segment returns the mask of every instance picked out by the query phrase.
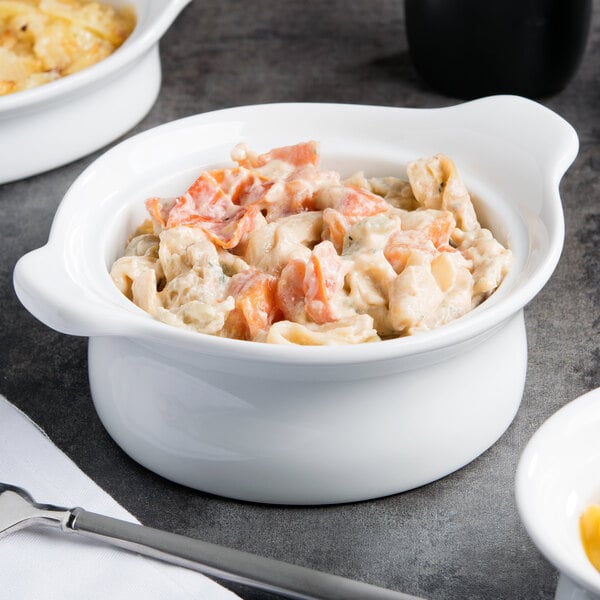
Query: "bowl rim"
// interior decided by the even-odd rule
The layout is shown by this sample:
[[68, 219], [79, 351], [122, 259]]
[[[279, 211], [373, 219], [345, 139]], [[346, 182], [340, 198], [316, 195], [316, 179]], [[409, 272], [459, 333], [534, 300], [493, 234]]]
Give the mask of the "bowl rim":
[[133, 63], [159, 40], [182, 10], [192, 0], [164, 0], [156, 4], [160, 7], [160, 12], [150, 24], [141, 23], [137, 14], [135, 28], [125, 42], [108, 56], [100, 61], [68, 76], [28, 89], [0, 96], [0, 118], [11, 113], [38, 108], [43, 108], [46, 103], [67, 98], [73, 93], [96, 83], [117, 73]]
[[565, 428], [567, 424], [572, 424], [575, 418], [591, 412], [596, 415], [600, 415], [600, 388], [595, 388], [581, 395], [563, 406], [542, 423], [527, 443], [518, 462], [515, 478], [515, 498], [519, 515], [526, 530], [531, 539], [542, 553], [560, 572], [565, 574], [573, 581], [587, 590], [600, 594], [600, 573], [589, 572], [583, 571], [577, 567], [578, 561], [570, 560], [570, 556], [553, 542], [553, 538], [548, 529], [538, 526], [534, 515], [538, 512], [529, 500], [528, 491], [532, 484], [528, 475], [529, 468], [535, 461], [540, 448], [548, 445], [548, 440], [555, 437], [555, 430], [560, 427]]
[[[81, 189], [99, 166], [151, 138], [178, 128], [184, 128], [191, 122], [212, 122], [216, 120], [239, 120], [241, 114], [256, 111], [270, 112], [276, 110], [345, 111], [350, 114], [373, 111], [392, 117], [401, 111], [406, 114], [427, 113], [465, 118], [470, 112], [492, 111], [513, 107], [535, 111], [547, 118], [561, 122], [559, 127], [564, 128], [566, 148], [562, 148], [561, 159], [549, 169], [548, 175], [552, 217], [554, 226], [544, 262], [519, 290], [511, 290], [501, 300], [491, 305], [484, 303], [463, 317], [444, 326], [418, 335], [365, 344], [329, 346], [310, 346], [267, 344], [218, 337], [174, 327], [158, 321], [143, 311], [116, 290], [120, 299], [111, 298], [111, 303], [125, 310], [112, 331], [79, 331], [75, 335], [126, 335], [158, 347], [159, 340], [172, 348], [179, 348], [189, 352], [282, 364], [322, 366], [365, 363], [428, 354], [437, 350], [447, 351], [451, 346], [458, 350], [462, 344], [484, 339], [515, 314], [537, 294], [552, 274], [562, 251], [564, 224], [558, 189], [560, 179], [577, 154], [577, 137], [572, 127], [550, 110], [532, 101], [513, 96], [495, 96], [451, 106], [431, 109], [327, 103], [275, 103], [233, 107], [187, 117], [157, 126], [127, 139], [108, 150], [83, 171], [68, 190], [56, 213], [47, 246], [32, 252], [56, 252], [61, 243], [58, 225], [68, 221], [68, 209]], [[27, 255], [17, 263], [14, 278], [17, 293], [26, 306], [22, 273], [25, 269], [20, 264]], [[75, 333], [67, 328], [54, 327], [67, 333]]]

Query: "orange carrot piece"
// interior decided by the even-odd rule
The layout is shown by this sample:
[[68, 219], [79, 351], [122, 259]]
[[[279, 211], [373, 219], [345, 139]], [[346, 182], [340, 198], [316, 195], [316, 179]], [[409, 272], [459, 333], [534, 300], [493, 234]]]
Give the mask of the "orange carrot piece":
[[249, 269], [233, 276], [230, 283], [228, 294], [233, 296], [235, 300], [235, 307], [234, 312], [238, 312], [233, 317], [234, 321], [242, 317], [246, 327], [246, 339], [254, 339], [262, 332], [266, 331], [270, 326], [280, 315], [276, 300], [277, 280], [274, 276], [266, 274], [254, 269]]
[[275, 148], [257, 158], [261, 166], [272, 160], [280, 160], [288, 163], [298, 168], [308, 165], [318, 166], [319, 160], [319, 144], [315, 141], [308, 141], [310, 142], [300, 143], [295, 145]]
[[306, 312], [315, 322], [321, 324], [334, 321], [340, 318], [339, 312], [333, 302], [335, 294], [343, 287], [344, 277], [341, 260], [333, 245], [330, 241], [323, 241], [315, 246], [307, 265], [304, 281], [304, 291], [306, 299]]
[[306, 272], [306, 263], [299, 259], [292, 259], [282, 270], [277, 285], [276, 300], [278, 306], [282, 312], [285, 319], [296, 321], [301, 321], [305, 311], [304, 306], [305, 302], [304, 285], [304, 280]]
[[163, 205], [159, 197], [153, 197], [146, 200], [145, 203], [146, 208], [151, 217], [165, 229], [166, 225], [170, 208]]
[[308, 165], [318, 166], [319, 160], [319, 144], [315, 141], [310, 141], [289, 146], [285, 146], [272, 149], [269, 152], [256, 156], [249, 154], [246, 159], [238, 161], [239, 166], [249, 168], [256, 168], [261, 167], [273, 160], [280, 160], [298, 168]]
[[447, 217], [441, 216], [418, 229], [399, 230], [390, 237], [384, 251], [384, 255], [398, 274], [404, 269], [412, 251], [418, 251], [435, 256], [443, 252], [457, 252], [450, 244], [450, 237], [455, 224], [453, 217], [448, 213]]
[[207, 172], [203, 172], [183, 195], [178, 198], [176, 203], [171, 210], [167, 222], [167, 228], [184, 225], [192, 225], [209, 220], [227, 220], [237, 209], [228, 196], [220, 187], [216, 180]]
[[256, 218], [259, 213], [259, 209], [256, 205], [252, 205], [245, 208], [240, 208], [234, 216], [225, 221], [202, 220], [200, 217], [194, 223], [205, 231], [214, 244], [224, 249], [231, 249], [238, 245], [244, 236], [252, 231], [256, 224]]
[[325, 188], [324, 193], [317, 195], [317, 204], [321, 209], [329, 208], [334, 209], [343, 215], [350, 226], [367, 217], [382, 213], [388, 210], [390, 206], [383, 198], [366, 190], [356, 186], [344, 185], [334, 185]]
[[417, 251], [433, 255], [439, 254], [436, 247], [428, 236], [428, 230], [400, 230], [394, 233], [389, 239], [384, 250], [384, 256], [392, 266], [397, 273], [403, 271], [412, 252]]
[[164, 227], [169, 228], [180, 226], [201, 227], [214, 243], [222, 248], [230, 249], [236, 246], [244, 236], [254, 228], [259, 208], [253, 205], [241, 207], [233, 203], [230, 196], [222, 187], [243, 186], [241, 182], [235, 183], [235, 179], [255, 182], [253, 173], [249, 177], [244, 173], [227, 173], [227, 170], [216, 170], [211, 172], [203, 172], [183, 195], [176, 199], [175, 203], [167, 209], [158, 198], [151, 198], [146, 202], [146, 206], [152, 217]]
[[382, 213], [389, 209], [389, 205], [382, 197], [355, 186], [345, 186], [346, 193], [341, 198], [339, 204], [335, 208], [344, 215], [351, 225], [367, 217]]
[[234, 204], [239, 205], [246, 205], [258, 202], [273, 183], [266, 178], [257, 173], [243, 167], [234, 167], [234, 168], [214, 170], [208, 172], [224, 192], [228, 194]]
[[326, 208], [323, 212], [323, 239], [331, 241], [338, 253], [342, 253], [345, 238], [348, 228], [348, 223], [345, 217], [337, 210], [330, 208]]
[[433, 221], [427, 231], [427, 236], [432, 242], [436, 248], [440, 250], [445, 249], [451, 249], [449, 242], [453, 227], [453, 219], [442, 219], [440, 218]]

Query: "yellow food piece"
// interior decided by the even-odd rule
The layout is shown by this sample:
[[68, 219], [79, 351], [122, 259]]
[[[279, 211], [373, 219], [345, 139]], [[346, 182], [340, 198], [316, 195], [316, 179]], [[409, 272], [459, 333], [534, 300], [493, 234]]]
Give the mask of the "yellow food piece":
[[119, 47], [131, 33], [135, 25], [135, 16], [132, 9], [117, 9], [109, 4], [87, 0], [0, 0], [0, 95], [32, 88], [78, 71], [107, 57]]
[[580, 535], [585, 552], [593, 566], [600, 572], [600, 505], [590, 505], [580, 517]]

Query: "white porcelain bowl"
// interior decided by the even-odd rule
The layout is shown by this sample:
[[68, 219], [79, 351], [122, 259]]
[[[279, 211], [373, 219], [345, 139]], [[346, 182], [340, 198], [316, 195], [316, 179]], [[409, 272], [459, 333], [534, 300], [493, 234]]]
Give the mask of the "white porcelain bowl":
[[126, 42], [111, 55], [98, 63], [72, 75], [35, 88], [0, 97], [0, 184], [30, 176], [68, 163], [94, 151], [111, 142], [131, 128], [145, 116], [153, 105], [160, 89], [161, 71], [157, 42], [189, 0], [112, 0], [111, 4], [132, 6], [136, 13], [136, 27]]
[[[324, 104], [282, 104], [241, 107], [195, 116], [158, 127], [119, 144], [93, 163], [72, 185], [58, 210], [47, 246], [23, 256], [15, 268], [14, 283], [20, 300], [39, 320], [64, 333], [89, 336], [90, 386], [97, 411], [111, 436], [136, 460], [165, 477], [205, 491], [241, 499], [277, 503], [331, 503], [365, 499], [403, 491], [435, 480], [468, 463], [495, 442], [510, 424], [520, 403], [526, 370], [526, 344], [522, 310], [550, 277], [562, 249], [563, 220], [557, 184], [577, 153], [577, 134], [564, 120], [538, 104], [518, 97], [492, 97], [446, 109], [420, 109]], [[324, 166], [348, 175], [361, 168], [371, 175], [403, 174], [407, 161], [441, 151], [453, 158], [471, 190], [484, 200], [477, 204], [481, 217], [514, 252], [514, 267], [498, 291], [471, 313], [447, 326], [408, 338], [353, 346], [329, 347], [278, 346], [201, 335], [159, 323], [130, 302], [114, 287], [107, 270], [144, 214], [143, 200], [151, 195], [172, 196], [181, 193], [204, 168], [227, 164], [231, 148], [241, 140], [259, 151], [308, 139], [320, 140]]]
[[518, 509], [523, 523], [530, 537], [544, 555], [561, 573], [556, 592], [556, 600], [586, 600], [600, 597], [600, 574], [592, 565], [585, 554], [579, 534], [579, 519], [584, 510], [592, 503], [600, 504], [600, 387], [567, 404], [545, 422], [533, 436], [526, 446], [519, 463], [516, 478], [516, 496]]

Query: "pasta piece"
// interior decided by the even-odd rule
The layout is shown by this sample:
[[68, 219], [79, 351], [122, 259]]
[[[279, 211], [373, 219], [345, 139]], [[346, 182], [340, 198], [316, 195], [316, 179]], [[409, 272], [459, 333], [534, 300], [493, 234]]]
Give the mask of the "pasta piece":
[[475, 282], [474, 287], [474, 300], [475, 306], [490, 295], [499, 285], [509, 270], [512, 259], [510, 251], [505, 248], [494, 238], [488, 229], [479, 228], [465, 236], [458, 249], [466, 258], [472, 261], [472, 271]]
[[320, 241], [323, 223], [320, 211], [312, 211], [296, 214], [276, 223], [272, 260], [279, 267], [295, 258], [307, 258], [311, 248]]
[[222, 276], [219, 266], [204, 271], [203, 276], [192, 270], [188, 271], [168, 281], [159, 293], [162, 304], [165, 308], [178, 308], [190, 302], [198, 301], [206, 303], [215, 303], [221, 301], [226, 295], [226, 291], [227, 287], [226, 278]]
[[383, 249], [386, 245], [391, 236], [395, 235], [400, 229], [400, 220], [395, 214], [380, 214], [375, 216], [366, 218], [360, 221], [350, 228], [346, 237], [343, 252], [344, 256], [348, 256], [358, 252], [369, 252]]
[[373, 327], [371, 318], [367, 315], [356, 315], [331, 323], [318, 325], [310, 323], [305, 325], [288, 321], [280, 321], [272, 325], [266, 338], [267, 343], [307, 345], [333, 345], [367, 343], [381, 340]]
[[249, 269], [250, 265], [241, 258], [223, 249], [218, 249], [218, 255], [219, 263], [224, 274], [229, 277]]
[[367, 180], [369, 188], [372, 192], [383, 197], [387, 203], [394, 207], [408, 211], [412, 211], [418, 208], [419, 204], [415, 197], [411, 186], [409, 182], [395, 177], [385, 177], [381, 178], [371, 178]]
[[322, 223], [322, 214], [317, 211], [310, 211], [296, 214], [269, 224], [255, 230], [249, 235], [244, 257], [247, 262], [265, 272], [276, 275], [280, 273], [283, 267], [292, 260], [297, 259], [308, 260], [310, 256], [312, 247], [321, 239]]
[[444, 297], [434, 312], [430, 313], [423, 321], [423, 326], [428, 329], [432, 329], [448, 323], [468, 313], [473, 307], [473, 277], [465, 265], [466, 261], [462, 260], [459, 253], [443, 253], [431, 262], [431, 271], [440, 289], [444, 293]]
[[428, 266], [408, 266], [401, 272], [391, 284], [389, 306], [390, 321], [395, 331], [406, 334], [411, 334], [420, 330], [427, 329], [425, 322], [437, 309], [443, 300], [444, 296]]
[[444, 293], [448, 291], [454, 286], [457, 276], [457, 272], [459, 267], [453, 257], [451, 253], [440, 253], [431, 262], [431, 271], [440, 289]]
[[159, 237], [153, 234], [149, 234], [145, 233], [145, 234], [138, 235], [130, 240], [125, 249], [124, 256], [150, 256], [158, 259], [158, 252], [160, 241]]
[[363, 171], [358, 171], [353, 174], [349, 177], [342, 181], [342, 185], [357, 188], [363, 189], [368, 191], [372, 191], [369, 181], [365, 176]]
[[214, 335], [218, 335], [223, 331], [226, 320], [236, 304], [231, 296], [222, 301], [215, 303], [208, 303], [196, 300], [191, 301], [175, 308], [167, 309], [159, 307], [156, 312], [155, 316], [163, 322], [173, 326], [185, 328], [198, 332]]
[[162, 276], [162, 270], [160, 262], [153, 257], [143, 256], [125, 256], [118, 259], [112, 266], [110, 274], [113, 281], [121, 292], [130, 299], [132, 299], [132, 283], [147, 270], [157, 271], [157, 279]]
[[[166, 229], [160, 233], [159, 259], [167, 280], [171, 280], [195, 267], [219, 266], [219, 258], [217, 250], [202, 229], [190, 227], [177, 227], [170, 229]], [[197, 265], [198, 261], [202, 261], [202, 265]]]
[[407, 168], [408, 177], [414, 194], [419, 204], [427, 208], [448, 210], [454, 215], [458, 227], [465, 231], [469, 231], [479, 226], [470, 196], [459, 175], [453, 162], [444, 155], [439, 154], [431, 158], [418, 160], [409, 164]]
[[154, 316], [163, 305], [157, 291], [156, 269], [144, 269], [138, 276], [133, 279], [131, 286], [131, 294], [133, 302], [143, 310]]
[[360, 314], [369, 314], [373, 319], [375, 328], [381, 336], [393, 335], [394, 329], [389, 322], [389, 308], [390, 286], [396, 277], [396, 273], [384, 256], [380, 249], [379, 251], [358, 253], [352, 256], [352, 265], [346, 276], [345, 283], [348, 290], [349, 298], [354, 310]]
[[275, 244], [275, 233], [278, 226], [276, 222], [272, 222], [256, 228], [248, 235], [247, 242], [242, 256], [247, 263], [262, 271], [270, 272], [274, 266], [270, 257]]

